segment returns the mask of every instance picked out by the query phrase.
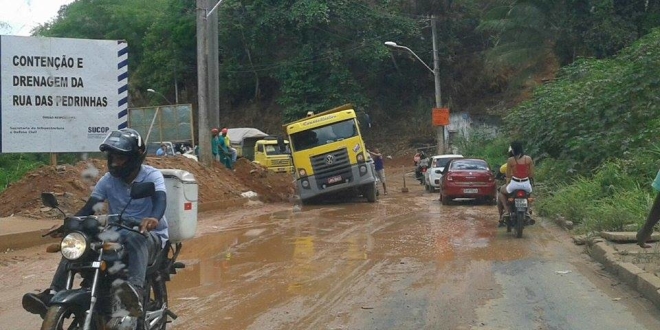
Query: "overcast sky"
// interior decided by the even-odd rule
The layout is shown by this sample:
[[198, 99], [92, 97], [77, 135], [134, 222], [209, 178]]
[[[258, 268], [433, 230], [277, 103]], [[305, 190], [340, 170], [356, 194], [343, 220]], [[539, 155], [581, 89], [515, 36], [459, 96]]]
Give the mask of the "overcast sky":
[[30, 31], [38, 25], [49, 21], [55, 18], [59, 9], [62, 5], [69, 4], [75, 0], [0, 0], [0, 21], [9, 25], [10, 27], [0, 26], [0, 34], [26, 36], [30, 35]]

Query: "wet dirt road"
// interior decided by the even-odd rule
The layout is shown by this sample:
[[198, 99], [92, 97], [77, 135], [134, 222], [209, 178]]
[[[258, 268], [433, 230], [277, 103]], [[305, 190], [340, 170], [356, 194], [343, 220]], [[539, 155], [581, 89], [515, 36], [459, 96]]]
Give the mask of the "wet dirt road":
[[[569, 237], [552, 224], [542, 222], [526, 230], [521, 240], [496, 227], [496, 207], [466, 203], [442, 207], [436, 194], [425, 193], [420, 185], [409, 186], [411, 192], [403, 194], [396, 180], [392, 180], [389, 194], [375, 204], [363, 202], [305, 206], [301, 212], [293, 212], [291, 205], [269, 205], [222, 214], [203, 213], [199, 230], [207, 233], [186, 243], [180, 260], [188, 264], [169, 285], [170, 304], [179, 317], [170, 328], [178, 329], [660, 329], [659, 312], [653, 305], [603, 271], [570, 242]], [[0, 298], [0, 329], [35, 329], [39, 327], [39, 317], [21, 311], [20, 298], [24, 292], [45, 287], [52, 276], [58, 256], [42, 253], [41, 247], [6, 253], [0, 259], [0, 282], [5, 292]]]
[[438, 203], [436, 194], [425, 193], [416, 185], [407, 195], [393, 190], [376, 204], [365, 203], [307, 206], [299, 213], [286, 210], [255, 218], [235, 229], [230, 228], [188, 244], [184, 257], [191, 266], [174, 280], [171, 303], [182, 318], [175, 322], [175, 329], [659, 329], [660, 323], [655, 307], [615, 280], [611, 278], [570, 242], [569, 237], [551, 224], [541, 224], [527, 230], [523, 239], [516, 239], [495, 225], [496, 207], [466, 204], [443, 206]]

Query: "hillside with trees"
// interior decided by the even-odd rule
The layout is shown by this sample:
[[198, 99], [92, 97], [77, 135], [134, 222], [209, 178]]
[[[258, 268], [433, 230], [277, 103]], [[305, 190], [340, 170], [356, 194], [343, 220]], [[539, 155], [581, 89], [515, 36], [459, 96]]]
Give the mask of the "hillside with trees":
[[[580, 58], [608, 58], [649, 32], [659, 22], [660, 4], [641, 0], [625, 1], [555, 1], [471, 0], [411, 1], [227, 0], [219, 6], [219, 52], [221, 107], [219, 111], [225, 117], [253, 109], [252, 119], [257, 120], [265, 114], [286, 120], [298, 117], [308, 111], [321, 111], [348, 102], [377, 114], [375, 119], [384, 122], [402, 115], [428, 117], [428, 110], [433, 104], [433, 76], [408, 53], [394, 52], [384, 46], [384, 41], [393, 41], [413, 49], [426, 63], [432, 63], [430, 16], [437, 16], [443, 104], [449, 105], [453, 111], [506, 113], [506, 109], [527, 98], [532, 87], [553, 77], [555, 70]], [[196, 2], [184, 0], [79, 0], [61, 8], [56, 19], [35, 29], [35, 34], [43, 36], [127, 40], [130, 48], [130, 94], [133, 107], [160, 102], [146, 96], [146, 88], [155, 88], [173, 101], [176, 81], [180, 101], [194, 104], [196, 100]]]

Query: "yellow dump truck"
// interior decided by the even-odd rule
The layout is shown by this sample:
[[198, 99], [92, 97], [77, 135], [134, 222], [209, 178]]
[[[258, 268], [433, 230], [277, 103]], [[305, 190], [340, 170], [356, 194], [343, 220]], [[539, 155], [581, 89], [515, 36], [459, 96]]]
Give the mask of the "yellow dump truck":
[[[366, 150], [364, 141], [360, 132], [356, 114], [352, 105], [348, 104], [317, 114], [309, 114], [305, 118], [286, 124], [284, 128], [290, 143], [290, 153], [293, 163], [297, 186], [303, 203], [320, 196], [328, 196], [334, 194], [344, 195], [351, 193], [363, 195], [370, 202], [376, 202], [378, 194], [374, 165]], [[282, 140], [280, 146], [281, 151], [286, 150]]]
[[[243, 157], [266, 168], [272, 172], [283, 173], [293, 173], [293, 168], [291, 159], [286, 151], [282, 152], [279, 151], [277, 138], [269, 135], [255, 128], [229, 128], [227, 134], [230, 140], [232, 147], [236, 149], [238, 157]], [[284, 141], [285, 147], [288, 146], [288, 141]]]

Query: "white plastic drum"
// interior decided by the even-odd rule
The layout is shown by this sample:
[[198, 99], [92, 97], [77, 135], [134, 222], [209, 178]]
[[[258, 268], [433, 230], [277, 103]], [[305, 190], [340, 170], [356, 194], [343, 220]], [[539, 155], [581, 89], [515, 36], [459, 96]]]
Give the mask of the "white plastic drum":
[[167, 206], [165, 214], [169, 228], [169, 240], [174, 243], [183, 241], [194, 237], [196, 232], [197, 224], [198, 200], [198, 185], [192, 173], [183, 170], [173, 169], [162, 169], [160, 170], [164, 177], [167, 191]]

